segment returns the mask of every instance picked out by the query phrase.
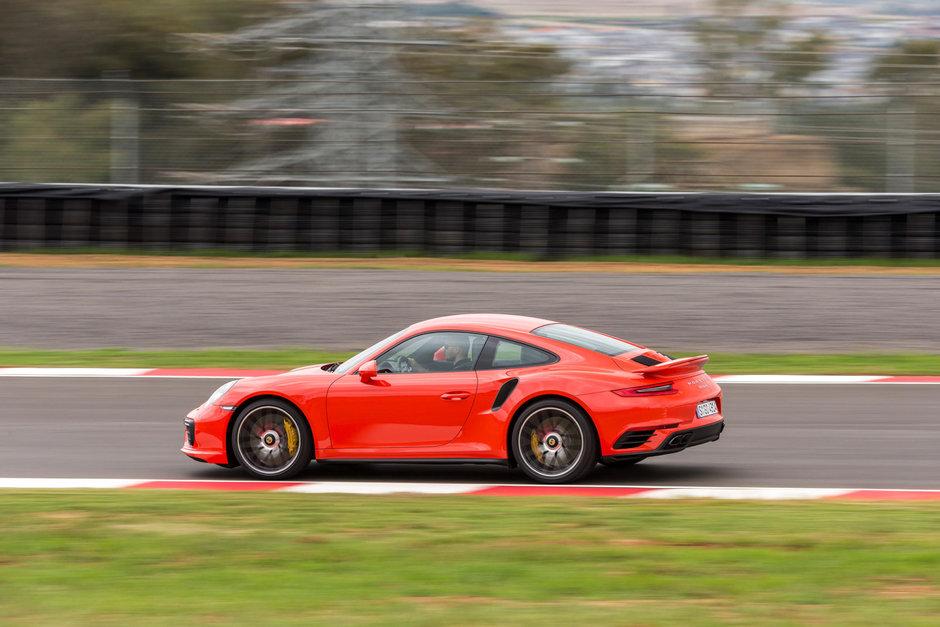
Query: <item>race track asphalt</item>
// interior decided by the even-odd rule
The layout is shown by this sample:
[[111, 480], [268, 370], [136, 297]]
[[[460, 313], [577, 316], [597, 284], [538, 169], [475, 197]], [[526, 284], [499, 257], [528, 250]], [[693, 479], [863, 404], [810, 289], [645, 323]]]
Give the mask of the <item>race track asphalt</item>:
[[[390, 270], [141, 269], [23, 268], [0, 267], [0, 346], [66, 349], [103, 347], [162, 348], [302, 346], [356, 350], [417, 320], [450, 313], [492, 311], [540, 316], [594, 328], [662, 350], [697, 352], [773, 352], [940, 351], [940, 278], [933, 276], [734, 274], [641, 274], [429, 272]], [[940, 385], [729, 385], [725, 386], [728, 427], [720, 441], [625, 468], [600, 468], [588, 481], [616, 485], [751, 486], [940, 489], [940, 431], [937, 427]], [[244, 474], [195, 463], [180, 453], [183, 415], [207, 397], [220, 381], [171, 379], [49, 379], [1, 378], [0, 383], [0, 477], [61, 477], [168, 479], [245, 478]], [[301, 479], [498, 482], [523, 481], [522, 474], [495, 467], [443, 466], [312, 465]]]
[[[724, 385], [727, 428], [719, 441], [643, 462], [631, 468], [599, 468], [585, 482], [605, 485], [939, 489], [940, 485], [940, 432], [937, 428], [939, 385], [776, 385], [731, 383]], [[123, 379], [0, 377], [3, 436], [0, 440], [0, 477], [120, 478], [125, 479], [246, 479], [244, 472], [197, 463], [181, 454], [184, 415], [206, 398], [221, 381], [210, 379], [127, 378]], [[298, 479], [311, 481], [526, 482], [521, 472], [491, 466], [355, 465], [312, 465]]]
[[620, 336], [659, 350], [693, 352], [781, 352], [940, 351], [940, 276], [885, 275], [798, 275], [755, 273], [677, 274], [431, 272], [396, 270], [335, 269], [64, 268], [0, 267], [0, 346], [62, 349], [125, 347], [135, 348], [266, 347], [297, 346], [357, 350], [420, 319], [461, 312], [498, 312], [529, 315], [568, 322]]

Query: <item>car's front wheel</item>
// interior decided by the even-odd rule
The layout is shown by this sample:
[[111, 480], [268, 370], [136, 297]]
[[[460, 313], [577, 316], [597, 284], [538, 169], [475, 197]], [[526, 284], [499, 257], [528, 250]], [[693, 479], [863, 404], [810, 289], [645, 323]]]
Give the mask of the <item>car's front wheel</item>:
[[581, 409], [572, 403], [559, 399], [548, 399], [536, 403], [527, 408], [515, 423], [511, 437], [514, 456], [521, 469], [531, 478], [543, 483], [560, 483], [578, 480], [592, 470], [597, 462], [597, 442], [591, 422]]
[[232, 449], [240, 465], [252, 475], [266, 479], [282, 479], [291, 477], [306, 469], [312, 456], [312, 439], [307, 421], [297, 409], [287, 403], [274, 399], [264, 399], [251, 403], [239, 412], [232, 430]]

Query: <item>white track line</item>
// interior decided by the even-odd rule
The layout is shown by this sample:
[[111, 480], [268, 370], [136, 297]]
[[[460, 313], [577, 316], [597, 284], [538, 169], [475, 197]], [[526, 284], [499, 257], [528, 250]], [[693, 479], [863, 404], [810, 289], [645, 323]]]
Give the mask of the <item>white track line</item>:
[[710, 488], [679, 488], [657, 489], [647, 493], [640, 493], [633, 498], [671, 499], [688, 498], [706, 498], [740, 500], [797, 500], [825, 498], [846, 495], [854, 490], [811, 488], [763, 488], [757, 487], [735, 488], [724, 488], [712, 487]]
[[461, 494], [478, 491], [490, 487], [489, 484], [465, 484], [423, 483], [419, 484], [399, 482], [314, 482], [285, 488], [277, 491], [316, 494], [338, 493], [347, 494], [384, 494], [407, 493], [434, 494]]
[[130, 487], [142, 483], [138, 480], [114, 479], [82, 479], [60, 478], [0, 478], [0, 488], [5, 489], [80, 489], [87, 488], [92, 489], [103, 488], [110, 489]]
[[15, 377], [131, 377], [140, 376], [152, 369], [130, 368], [44, 368], [20, 367], [11, 367], [9, 368], [0, 368], [0, 376]]
[[870, 383], [888, 377], [865, 375], [792, 375], [767, 374], [763, 375], [730, 375], [716, 376], [715, 378], [720, 384], [731, 383], [762, 384], [849, 384]]

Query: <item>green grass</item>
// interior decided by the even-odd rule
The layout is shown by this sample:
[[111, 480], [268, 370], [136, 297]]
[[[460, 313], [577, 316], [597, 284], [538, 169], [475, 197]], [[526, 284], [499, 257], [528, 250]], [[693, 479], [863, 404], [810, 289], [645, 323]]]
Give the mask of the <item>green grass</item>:
[[485, 497], [352, 496], [104, 491], [0, 491], [0, 623], [17, 625], [240, 624], [449, 625], [695, 624], [780, 625], [827, 623], [845, 625], [935, 625], [940, 608], [940, 504], [801, 502], [762, 503], [715, 501], [654, 502], [556, 497], [538, 500]]
[[547, 257], [543, 254], [493, 251], [479, 251], [460, 254], [447, 254], [416, 250], [385, 250], [363, 251], [342, 250], [322, 251], [268, 251], [262, 252], [239, 249], [133, 249], [84, 247], [80, 248], [45, 248], [16, 250], [6, 252], [51, 255], [81, 255], [85, 254], [127, 256], [203, 257], [209, 259], [228, 257], [254, 259], [309, 258], [313, 260], [324, 258], [375, 259], [398, 258], [418, 258], [445, 261], [449, 259], [471, 259], [520, 262], [541, 261], [618, 262], [662, 264], [735, 265], [784, 267], [829, 266], [921, 267], [932, 268], [940, 267], [940, 258], [894, 258], [884, 257], [862, 258], [770, 258], [712, 257], [673, 255], [598, 255], [558, 257]]
[[[123, 348], [108, 348], [78, 351], [0, 348], [0, 367], [125, 367], [148, 368], [205, 368], [288, 369], [309, 364], [342, 361], [354, 352], [330, 351], [295, 347], [270, 350], [211, 349], [187, 351], [174, 350], [142, 351]], [[705, 369], [712, 374], [873, 374], [896, 375], [940, 375], [940, 355], [917, 353], [862, 353], [856, 354], [807, 355], [801, 354], [713, 354]], [[687, 356], [692, 353], [673, 353], [675, 357]]]
[[256, 369], [289, 369], [310, 364], [341, 361], [351, 356], [355, 352], [327, 351], [297, 347], [266, 350], [246, 350], [222, 348], [186, 351], [182, 350], [155, 350], [147, 351], [124, 348], [105, 348], [89, 350], [52, 350], [0, 348], [0, 367], [112, 367], [135, 368], [233, 368]]
[[920, 353], [868, 353], [846, 354], [720, 354], [710, 354], [710, 359], [706, 367], [706, 371], [713, 374], [865, 374], [888, 375], [940, 375], [940, 355]]

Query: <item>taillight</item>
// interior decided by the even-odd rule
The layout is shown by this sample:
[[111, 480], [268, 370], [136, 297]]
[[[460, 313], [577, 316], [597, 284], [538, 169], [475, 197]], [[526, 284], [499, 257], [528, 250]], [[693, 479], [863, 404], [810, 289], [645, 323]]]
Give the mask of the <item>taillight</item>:
[[615, 394], [626, 397], [647, 396], [669, 395], [678, 393], [678, 390], [673, 388], [673, 382], [666, 382], [653, 385], [613, 390]]

